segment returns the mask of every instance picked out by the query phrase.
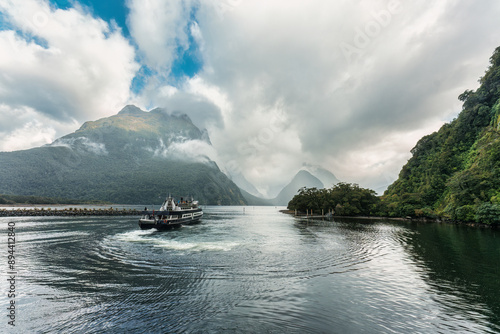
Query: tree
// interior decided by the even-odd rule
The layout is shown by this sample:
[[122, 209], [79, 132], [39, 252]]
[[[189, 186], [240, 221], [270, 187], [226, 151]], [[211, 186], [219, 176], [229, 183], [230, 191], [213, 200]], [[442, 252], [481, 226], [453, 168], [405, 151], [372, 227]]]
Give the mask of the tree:
[[316, 213], [327, 212], [334, 209], [336, 215], [352, 216], [361, 215], [374, 215], [380, 211], [380, 200], [376, 195], [375, 190], [360, 188], [357, 184], [343, 183], [339, 183], [328, 189], [306, 188], [301, 188], [288, 204], [288, 209], [303, 212], [311, 210]]
[[488, 224], [496, 225], [500, 223], [500, 205], [496, 204], [487, 203], [483, 203], [478, 207], [475, 218], [477, 222]]

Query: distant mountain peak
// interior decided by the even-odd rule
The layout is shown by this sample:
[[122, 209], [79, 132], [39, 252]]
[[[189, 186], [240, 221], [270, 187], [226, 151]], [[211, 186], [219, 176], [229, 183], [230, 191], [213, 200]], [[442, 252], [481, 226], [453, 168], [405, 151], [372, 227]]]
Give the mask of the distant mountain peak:
[[320, 188], [324, 187], [324, 185], [319, 178], [316, 177], [308, 171], [306, 170], [299, 170], [299, 171], [294, 177], [291, 182], [291, 183], [307, 181], [312, 181], [317, 184], [315, 186]]
[[166, 108], [157, 107], [149, 111], [150, 113], [155, 114], [168, 114], [168, 112]]
[[175, 111], [169, 112], [168, 109], [161, 107], [157, 107], [149, 111], [149, 113], [154, 114], [158, 114], [176, 118], [181, 119], [189, 123], [193, 124], [192, 120], [191, 119], [186, 113], [179, 111]]
[[118, 115], [140, 115], [144, 114], [144, 111], [134, 105], [127, 105], [120, 111], [119, 111]]
[[172, 114], [168, 114], [166, 108], [156, 108], [148, 112], [144, 111], [133, 105], [127, 105], [117, 114], [94, 121], [85, 122], [75, 133], [80, 133], [97, 130], [101, 131], [109, 131], [112, 129], [120, 128], [128, 131], [149, 133], [153, 133], [160, 135], [173, 132], [179, 135], [181, 134], [186, 137], [199, 139], [201, 136], [201, 131], [196, 127], [188, 116], [179, 112]]
[[301, 170], [309, 172], [311, 174], [317, 178], [323, 183], [324, 187], [329, 188], [336, 184], [340, 182], [333, 173], [319, 165], [315, 165], [307, 163], [303, 163]]
[[171, 116], [181, 119], [192, 124], [194, 124], [193, 123], [190, 117], [185, 113], [179, 112], [180, 111], [175, 111], [173, 112], [172, 112]]
[[242, 193], [250, 203], [259, 203], [260, 206], [264, 203], [275, 205], [287, 205], [289, 201], [293, 198], [302, 187], [323, 189], [324, 188], [330, 188], [334, 185], [340, 182], [333, 173], [318, 165], [313, 165], [305, 162], [302, 167], [288, 184], [273, 198], [264, 199], [257, 197], [262, 197], [254, 187], [241, 175], [237, 176], [233, 175], [231, 177], [234, 182], [244, 191]]
[[261, 193], [256, 189], [254, 185], [249, 182], [244, 176], [242, 173], [232, 174], [226, 171], [226, 175], [228, 175], [231, 180], [241, 189], [253, 196], [259, 197], [263, 197]]
[[312, 187], [320, 189], [325, 187], [324, 186], [320, 179], [319, 179], [306, 170], [300, 170], [298, 172], [287, 186], [285, 186], [277, 196], [277, 197], [271, 200], [275, 205], [287, 205], [290, 200], [296, 195], [299, 189], [303, 187], [312, 188]]
[[205, 141], [207, 144], [212, 145], [212, 143], [209, 136], [207, 129], [206, 130], [205, 128], [201, 130], [202, 136], [201, 135], [201, 140]]

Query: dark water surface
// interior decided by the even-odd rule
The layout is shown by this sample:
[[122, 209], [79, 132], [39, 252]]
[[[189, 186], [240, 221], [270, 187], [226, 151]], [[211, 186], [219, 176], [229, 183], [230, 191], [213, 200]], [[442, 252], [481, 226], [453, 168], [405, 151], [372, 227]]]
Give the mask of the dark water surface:
[[[131, 333], [135, 332], [180, 333], [432, 333], [500, 333], [500, 231], [431, 223], [344, 220], [305, 222], [280, 213], [275, 207], [207, 207], [201, 224], [166, 232], [138, 230], [137, 217], [46, 217], [0, 218], [3, 233], [0, 237], [2, 283], [0, 331], [16, 333]], [[7, 222], [15, 222], [16, 233], [16, 328], [8, 327]]]

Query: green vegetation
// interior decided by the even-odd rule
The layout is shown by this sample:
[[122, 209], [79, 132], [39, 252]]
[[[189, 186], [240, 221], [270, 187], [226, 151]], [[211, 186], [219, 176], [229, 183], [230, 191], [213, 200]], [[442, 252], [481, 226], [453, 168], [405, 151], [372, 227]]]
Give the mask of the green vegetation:
[[500, 204], [500, 47], [495, 50], [490, 60], [491, 64], [485, 74], [480, 80], [481, 86], [475, 91], [467, 90], [458, 97], [463, 102], [463, 109], [457, 118], [433, 134], [423, 137], [411, 151], [413, 156], [403, 168], [398, 179], [388, 188], [382, 199], [389, 216], [440, 217], [456, 221], [475, 221], [490, 224], [499, 223]]
[[[51, 157], [50, 152], [39, 157], [30, 151], [12, 152], [15, 157], [19, 156], [20, 161], [35, 160], [34, 164], [24, 163], [14, 164], [11, 159], [3, 159], [0, 164], [4, 166], [8, 162], [12, 163], [11, 168], [0, 168], [0, 179], [5, 180], [0, 186], [2, 193], [29, 196], [45, 197], [70, 198], [78, 202], [101, 201], [109, 203], [130, 204], [160, 204], [169, 193], [177, 197], [190, 195], [197, 199], [204, 204], [220, 204], [224, 205], [239, 204], [242, 199], [239, 189], [216, 168], [207, 164], [166, 160], [161, 158], [151, 158], [140, 161], [99, 157], [73, 155], [68, 148], [52, 148], [62, 152]], [[41, 148], [36, 150], [49, 150], [49, 148]], [[66, 160], [72, 156], [75, 160]]]
[[369, 189], [361, 188], [356, 184], [344, 183], [339, 183], [328, 189], [304, 188], [300, 189], [298, 194], [294, 196], [292, 200], [288, 203], [288, 209], [303, 212], [309, 211], [315, 213], [325, 213], [333, 211], [335, 215], [342, 216], [373, 216], [380, 215], [380, 200], [376, 195], [375, 191]]
[[0, 194], [0, 205], [28, 204], [110, 204], [105, 202], [99, 201], [84, 201], [68, 199], [60, 198], [43, 197], [35, 196], [10, 195], [4, 195]]
[[289, 209], [302, 211], [311, 210], [318, 212], [334, 209], [336, 215], [375, 215], [395, 217], [412, 217], [441, 218], [454, 221], [477, 222], [488, 224], [500, 224], [500, 46], [490, 58], [491, 65], [480, 80], [481, 86], [475, 91], [467, 90], [458, 97], [463, 102], [463, 109], [456, 119], [445, 125], [438, 131], [421, 139], [411, 151], [412, 157], [402, 169], [398, 179], [389, 187], [381, 198], [376, 197], [374, 191], [360, 188], [356, 185], [340, 184], [330, 189], [303, 188], [289, 203]]

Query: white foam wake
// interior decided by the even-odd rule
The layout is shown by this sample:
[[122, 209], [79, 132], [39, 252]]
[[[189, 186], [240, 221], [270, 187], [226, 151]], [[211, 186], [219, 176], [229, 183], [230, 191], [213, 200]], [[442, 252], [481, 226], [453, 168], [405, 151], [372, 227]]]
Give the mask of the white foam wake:
[[180, 250], [203, 251], [230, 251], [239, 244], [235, 242], [193, 242], [185, 241], [169, 240], [155, 239], [154, 241], [155, 247], [158, 247], [175, 250]]
[[131, 242], [144, 242], [147, 238], [144, 237], [151, 235], [158, 230], [154, 229], [150, 229], [148, 230], [136, 230], [128, 232], [123, 233], [116, 235], [116, 238], [122, 241]]
[[156, 229], [151, 229], [149, 230], [138, 230], [122, 233], [115, 236], [118, 240], [126, 242], [145, 243], [152, 245], [154, 247], [182, 251], [229, 251], [238, 246], [238, 242], [210, 241], [211, 242], [204, 241], [182, 240], [177, 240], [167, 239], [167, 235], [162, 235], [153, 237], [152, 235], [156, 232]]

